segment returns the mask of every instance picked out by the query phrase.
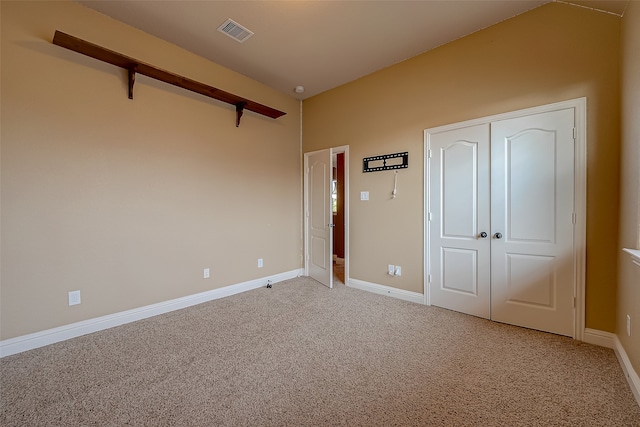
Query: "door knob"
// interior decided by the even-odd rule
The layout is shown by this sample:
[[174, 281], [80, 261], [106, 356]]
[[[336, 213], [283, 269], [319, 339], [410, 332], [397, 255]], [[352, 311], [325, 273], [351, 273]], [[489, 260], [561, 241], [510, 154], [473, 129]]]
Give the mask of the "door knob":
[[495, 233], [494, 237], [497, 239], [501, 239], [503, 237], [501, 233], [497, 232], [499, 233]]
[[334, 228], [335, 226], [335, 224], [328, 224], [329, 227]]
[[481, 232], [480, 235], [481, 238], [485, 238], [487, 237], [487, 233], [485, 232]]

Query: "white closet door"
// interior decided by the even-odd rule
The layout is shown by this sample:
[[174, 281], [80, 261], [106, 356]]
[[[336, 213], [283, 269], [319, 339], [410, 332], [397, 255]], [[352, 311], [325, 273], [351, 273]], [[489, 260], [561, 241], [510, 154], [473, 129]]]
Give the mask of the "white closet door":
[[429, 162], [429, 232], [430, 296], [431, 304], [485, 318], [490, 318], [490, 257], [489, 132], [489, 124], [474, 126], [426, 135], [431, 155]]
[[573, 335], [575, 273], [573, 250], [574, 174], [574, 108], [504, 120], [491, 123], [491, 284], [491, 318], [497, 321], [569, 336]]

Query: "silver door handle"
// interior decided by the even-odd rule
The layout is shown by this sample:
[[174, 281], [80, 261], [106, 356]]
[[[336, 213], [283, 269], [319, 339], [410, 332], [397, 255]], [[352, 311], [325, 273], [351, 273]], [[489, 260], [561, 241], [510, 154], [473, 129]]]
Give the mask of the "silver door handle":
[[488, 236], [486, 232], [482, 231], [484, 232], [481, 232], [479, 236], [482, 238], [486, 238]]
[[335, 227], [335, 224], [328, 224], [328, 226], [332, 228]]
[[502, 234], [498, 232], [499, 233], [495, 233], [494, 237], [497, 239], [501, 239], [503, 236]]

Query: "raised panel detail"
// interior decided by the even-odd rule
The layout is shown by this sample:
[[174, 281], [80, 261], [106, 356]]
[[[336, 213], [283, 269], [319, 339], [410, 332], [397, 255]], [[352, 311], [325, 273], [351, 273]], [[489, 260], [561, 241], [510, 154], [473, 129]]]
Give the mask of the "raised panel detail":
[[556, 132], [539, 129], [526, 129], [507, 139], [506, 173], [507, 197], [507, 239], [513, 241], [548, 243], [555, 243], [556, 210]]
[[325, 256], [326, 250], [326, 239], [323, 239], [312, 236], [311, 239], [312, 250], [311, 252], [312, 256], [310, 262], [315, 266], [324, 269], [328, 268], [327, 261]]
[[547, 256], [516, 254], [508, 253], [506, 266], [507, 270], [507, 302], [543, 308], [555, 309], [555, 296], [556, 278], [554, 266], [555, 261], [555, 257]]
[[441, 264], [442, 279], [441, 288], [447, 290], [470, 294], [475, 296], [478, 292], [477, 279], [477, 250], [471, 250], [448, 248], [442, 248]]
[[442, 237], [475, 238], [477, 225], [477, 194], [478, 190], [477, 173], [477, 162], [478, 150], [477, 143], [468, 141], [457, 141], [442, 149], [441, 161], [442, 209], [441, 217], [442, 221]]
[[327, 167], [324, 163], [317, 163], [311, 166], [310, 171], [314, 185], [310, 190], [311, 214], [311, 227], [317, 230], [321, 230], [325, 228], [329, 222], [326, 216], [328, 210], [327, 204], [328, 202], [324, 196], [327, 192], [326, 183], [328, 182]]

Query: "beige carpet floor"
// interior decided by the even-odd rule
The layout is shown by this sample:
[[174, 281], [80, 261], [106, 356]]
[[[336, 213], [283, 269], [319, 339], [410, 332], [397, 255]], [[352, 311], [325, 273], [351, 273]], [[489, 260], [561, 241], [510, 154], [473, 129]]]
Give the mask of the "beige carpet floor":
[[500, 426], [640, 426], [640, 411], [612, 350], [577, 342], [568, 338], [500, 324], [434, 307], [428, 307], [340, 286], [330, 290], [306, 277], [229, 297], [0, 359], [0, 425], [5, 426]]

